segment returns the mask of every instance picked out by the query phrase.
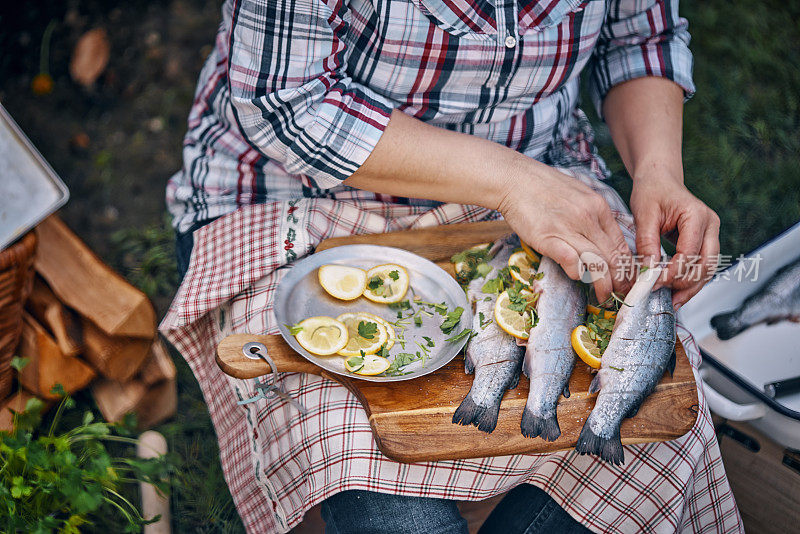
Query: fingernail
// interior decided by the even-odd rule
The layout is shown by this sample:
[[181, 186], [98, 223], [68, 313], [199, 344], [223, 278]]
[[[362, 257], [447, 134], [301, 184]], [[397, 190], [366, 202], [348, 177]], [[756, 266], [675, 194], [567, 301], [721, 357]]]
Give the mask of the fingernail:
[[678, 303], [674, 305], [674, 308], [676, 312], [684, 305], [682, 303]]

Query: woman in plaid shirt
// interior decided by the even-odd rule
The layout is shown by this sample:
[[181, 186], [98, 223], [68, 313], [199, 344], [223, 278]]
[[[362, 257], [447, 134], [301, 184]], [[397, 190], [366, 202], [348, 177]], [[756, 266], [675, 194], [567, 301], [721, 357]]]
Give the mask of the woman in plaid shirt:
[[[678, 0], [227, 0], [215, 47], [201, 74], [184, 147], [184, 168], [169, 181], [167, 199], [178, 234], [180, 268], [189, 273], [162, 329], [184, 351], [208, 397], [212, 379], [197, 370], [209, 356], [191, 352], [191, 319], [172, 319], [190, 307], [198, 319], [206, 300], [202, 280], [203, 261], [190, 256], [204, 225], [234, 225], [235, 213], [278, 211], [289, 202], [297, 228], [286, 235], [284, 264], [297, 257], [293, 236], [299, 231], [313, 236], [314, 223], [293, 214], [298, 205], [337, 210], [337, 233], [365, 231], [366, 225], [348, 224], [347, 210], [379, 210], [390, 228], [411, 224], [402, 218], [432, 213], [439, 223], [490, 217], [499, 212], [527, 243], [558, 262], [572, 278], [578, 278], [579, 254], [594, 251], [612, 267], [594, 286], [601, 302], [614, 290], [626, 292], [629, 281], [611, 275], [631, 261], [631, 251], [614, 216], [626, 210], [597, 180], [607, 173], [592, 143], [592, 131], [578, 105], [579, 77], [585, 72], [594, 104], [606, 123], [634, 184], [630, 203], [637, 229], [636, 250], [645, 257], [660, 257], [660, 235], [677, 231], [677, 252], [664, 283], [672, 286], [676, 309], [694, 295], [706, 280], [679, 272], [682, 257], [699, 256], [706, 275], [713, 272], [718, 251], [719, 217], [684, 187], [681, 154], [682, 104], [694, 91], [687, 22], [678, 15]], [[427, 498], [434, 494], [421, 490], [336, 493], [359, 485], [344, 481], [334, 489], [281, 500], [281, 488], [262, 496], [282, 509], [268, 525], [283, 531], [298, 521], [305, 509], [327, 495], [322, 511], [332, 532], [462, 532], [465, 524], [451, 500]], [[630, 525], [586, 516], [560, 498], [569, 515], [533, 485], [522, 485], [510, 493], [489, 520], [492, 528], [524, 532], [581, 530], [574, 516], [596, 531]], [[732, 503], [719, 516], [735, 519], [719, 530], [738, 529], [738, 516], [723, 473], [716, 473], [717, 500]], [[650, 527], [686, 528], [687, 495], [675, 512], [647, 520]], [[222, 266], [236, 272], [240, 289], [271, 276], [268, 268]], [[240, 491], [228, 467], [226, 474], [245, 523], [268, 528], [242, 504], [253, 496]], [[209, 402], [213, 418], [244, 416], [234, 408]], [[278, 428], [290, 418], [269, 407], [258, 413]], [[273, 455], [295, 455], [275, 442], [259, 443]], [[453, 203], [466, 206], [456, 217], [445, 216]], [[325, 236], [322, 231], [304, 244], [306, 252]], [[404, 481], [410, 489], [416, 476], [411, 470]], [[228, 234], [257, 230], [232, 226]], [[264, 289], [267, 308], [273, 291]], [[269, 319], [263, 329], [275, 331]]]

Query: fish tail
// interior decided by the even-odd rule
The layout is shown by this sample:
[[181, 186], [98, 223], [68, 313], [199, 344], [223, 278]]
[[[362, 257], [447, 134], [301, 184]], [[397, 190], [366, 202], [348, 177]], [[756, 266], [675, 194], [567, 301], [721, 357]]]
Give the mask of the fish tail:
[[481, 406], [475, 403], [471, 395], [467, 395], [455, 412], [452, 419], [452, 423], [463, 425], [472, 425], [484, 432], [491, 433], [495, 428], [497, 423], [500, 405], [485, 406]]
[[710, 320], [711, 325], [717, 332], [717, 336], [722, 340], [727, 340], [732, 338], [744, 330], [746, 327], [740, 323], [737, 312], [734, 311], [717, 315]]
[[583, 427], [576, 445], [576, 450], [581, 454], [594, 454], [600, 457], [605, 461], [618, 465], [624, 464], [624, 453], [620, 437], [619, 430], [610, 438], [604, 438], [597, 435], [591, 430], [589, 420]]
[[521, 423], [521, 432], [526, 437], [533, 438], [538, 436], [547, 441], [555, 441], [561, 434], [555, 412], [550, 416], [543, 417], [536, 415], [526, 407], [523, 412]]

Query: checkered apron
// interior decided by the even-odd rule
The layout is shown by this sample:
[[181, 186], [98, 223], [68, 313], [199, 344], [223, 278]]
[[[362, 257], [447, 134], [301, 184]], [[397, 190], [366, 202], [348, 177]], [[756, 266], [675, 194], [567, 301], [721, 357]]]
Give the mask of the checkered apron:
[[[673, 441], [625, 446], [625, 464], [618, 467], [575, 451], [408, 464], [397, 463], [383, 456], [376, 446], [365, 411], [350, 391], [336, 382], [314, 375], [282, 372], [276, 380], [280, 388], [309, 409], [305, 415], [277, 396], [239, 407], [236, 401], [254, 396], [255, 381], [234, 379], [218, 369], [214, 359], [216, 344], [230, 333], [277, 334], [278, 330], [272, 303], [275, 289], [293, 261], [309, 253], [325, 238], [418, 228], [498, 218], [496, 213], [479, 207], [445, 204], [433, 208], [359, 199], [356, 192], [352, 200], [312, 198], [245, 206], [196, 231], [190, 267], [160, 330], [184, 356], [200, 384], [217, 433], [223, 470], [238, 510], [249, 532], [285, 532], [299, 523], [308, 509], [337, 492], [356, 489], [410, 496], [479, 501], [507, 491], [524, 482], [540, 487], [574, 518], [595, 532], [743, 532], [741, 521], [725, 472], [703, 390], [698, 391], [700, 407], [697, 422], [688, 434]], [[598, 168], [561, 169], [586, 182], [606, 198], [629, 241], [634, 235], [632, 218], [617, 193], [598, 179]], [[678, 333], [696, 376], [701, 357], [693, 337], [679, 325]]]

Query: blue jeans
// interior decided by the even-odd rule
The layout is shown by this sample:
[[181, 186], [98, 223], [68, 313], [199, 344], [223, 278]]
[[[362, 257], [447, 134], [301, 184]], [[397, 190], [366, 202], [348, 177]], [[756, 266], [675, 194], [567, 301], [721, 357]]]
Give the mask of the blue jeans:
[[[324, 501], [321, 506], [321, 514], [326, 524], [325, 534], [468, 534], [467, 521], [460, 515], [455, 501], [442, 499], [399, 496], [359, 490], [351, 490], [336, 494]], [[558, 534], [582, 534], [590, 532], [576, 521], [542, 490], [532, 485], [523, 484], [510, 491], [493, 510], [479, 531], [480, 534], [533, 534], [537, 533]]]
[[[357, 490], [351, 490], [338, 493], [322, 502], [321, 511], [328, 534], [446, 534], [467, 533], [467, 521], [460, 515], [455, 501], [443, 499], [410, 497]], [[480, 534], [533, 534], [537, 533], [560, 534], [581, 534], [589, 532], [562, 509], [542, 489], [524, 483], [510, 491], [493, 510], [480, 530]], [[193, 245], [192, 232], [211, 221], [205, 221], [195, 224], [188, 232], [176, 236], [176, 251], [179, 273], [182, 280], [188, 267]]]

